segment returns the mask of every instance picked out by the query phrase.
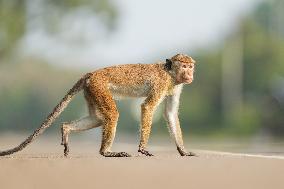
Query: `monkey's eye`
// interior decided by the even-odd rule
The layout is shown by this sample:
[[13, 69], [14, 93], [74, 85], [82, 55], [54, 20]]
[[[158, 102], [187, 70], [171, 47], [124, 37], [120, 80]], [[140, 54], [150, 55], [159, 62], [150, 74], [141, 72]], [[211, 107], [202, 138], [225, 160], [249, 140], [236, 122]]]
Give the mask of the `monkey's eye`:
[[181, 67], [186, 68], [187, 68], [187, 65], [184, 65]]
[[194, 67], [191, 65], [188, 67], [191, 69]]

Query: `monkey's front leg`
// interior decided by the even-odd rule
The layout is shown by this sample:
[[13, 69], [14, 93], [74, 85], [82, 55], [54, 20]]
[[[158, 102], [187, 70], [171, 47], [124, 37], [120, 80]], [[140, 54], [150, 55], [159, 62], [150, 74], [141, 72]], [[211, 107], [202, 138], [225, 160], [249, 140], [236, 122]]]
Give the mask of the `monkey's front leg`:
[[188, 152], [185, 148], [183, 142], [182, 132], [181, 129], [178, 116], [177, 114], [172, 117], [169, 114], [168, 126], [171, 133], [171, 134], [175, 140], [176, 146], [177, 144], [177, 149], [181, 156], [196, 156], [196, 154], [192, 152]]
[[155, 98], [153, 97], [148, 97], [145, 101], [141, 106], [141, 123], [140, 138], [140, 142], [138, 152], [139, 152], [147, 156], [153, 156], [153, 154], [149, 153], [146, 149], [146, 148], [151, 130], [153, 115], [155, 108], [158, 104], [160, 97]]
[[188, 152], [185, 148], [183, 144], [182, 133], [178, 117], [176, 114], [176, 136], [174, 136], [176, 141], [177, 149], [181, 156], [196, 156], [196, 154], [192, 152]]
[[172, 96], [167, 97], [166, 101], [165, 112], [165, 119], [166, 119], [170, 134], [174, 138], [177, 148], [177, 149], [181, 156], [195, 156], [195, 154], [191, 152], [187, 152], [184, 146], [183, 141], [182, 133], [178, 116], [179, 96], [180, 93], [177, 94]]

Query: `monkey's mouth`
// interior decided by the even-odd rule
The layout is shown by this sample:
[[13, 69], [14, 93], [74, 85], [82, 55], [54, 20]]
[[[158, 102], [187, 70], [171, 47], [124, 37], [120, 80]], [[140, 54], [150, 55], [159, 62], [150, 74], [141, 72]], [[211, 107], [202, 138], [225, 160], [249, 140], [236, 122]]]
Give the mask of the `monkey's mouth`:
[[185, 77], [184, 79], [183, 77], [183, 82], [187, 84], [189, 84], [193, 82], [193, 78], [191, 77]]

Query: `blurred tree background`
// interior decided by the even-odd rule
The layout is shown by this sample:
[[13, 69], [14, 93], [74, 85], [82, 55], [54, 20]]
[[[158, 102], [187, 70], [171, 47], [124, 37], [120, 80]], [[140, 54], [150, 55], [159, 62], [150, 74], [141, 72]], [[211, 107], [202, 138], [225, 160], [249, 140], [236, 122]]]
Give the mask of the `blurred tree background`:
[[[274, 1], [264, 1], [258, 4], [250, 14], [244, 16], [229, 35], [225, 37], [221, 43], [213, 48], [199, 49], [192, 55], [197, 61], [196, 79], [192, 85], [185, 88], [181, 101], [180, 118], [185, 134], [221, 136], [225, 135], [246, 136], [260, 135], [264, 134], [276, 137], [284, 136], [284, 22], [284, 3], [280, 0]], [[25, 131], [35, 129], [66, 92], [85, 70], [76, 71], [60, 67], [52, 66], [38, 57], [17, 58], [17, 46], [29, 28], [33, 26], [29, 17], [36, 16], [45, 31], [59, 38], [64, 36], [59, 36], [61, 25], [60, 18], [84, 7], [88, 7], [104, 25], [107, 31], [110, 32], [115, 29], [116, 21], [119, 15], [114, 5], [109, 0], [64, 0], [60, 1], [52, 0], [41, 1], [21, 0], [0, 0], [0, 129], [4, 131], [19, 130]], [[139, 123], [135, 111], [140, 107], [132, 100], [119, 102], [119, 107], [121, 111], [119, 123], [125, 132], [137, 132]], [[58, 121], [76, 119], [87, 111], [81, 95], [74, 100]], [[155, 133], [160, 132], [164, 134], [166, 130], [165, 123], [161, 116], [157, 116], [157, 121], [153, 127]], [[28, 4], [34, 2], [43, 3], [40, 10], [30, 12]], [[84, 42], [79, 36], [72, 44], [79, 45]]]
[[[32, 130], [38, 126], [68, 90], [84, 72], [83, 70], [78, 71], [68, 70], [64, 68], [51, 66], [42, 58], [33, 56], [25, 57], [19, 56], [19, 45], [26, 34], [32, 29], [37, 28], [58, 40], [67, 41], [68, 45], [79, 46], [85, 41], [80, 35], [70, 40], [63, 35], [61, 30], [69, 30], [68, 25], [62, 29], [62, 20], [66, 17], [73, 14], [78, 17], [78, 12], [91, 12], [90, 15], [94, 14], [96, 18], [102, 22], [107, 31], [111, 31], [114, 27], [117, 14], [116, 10], [108, 0], [31, 0], [0, 0], [0, 105], [0, 130], [8, 131], [19, 130], [23, 131]], [[71, 120], [79, 117], [85, 110], [83, 107], [83, 97], [75, 99], [68, 111], [64, 112], [59, 121], [66, 120]]]
[[196, 54], [197, 58], [200, 63], [197, 67], [197, 81], [192, 88], [188, 88], [188, 102], [193, 108], [188, 107], [188, 110], [182, 112], [182, 117], [186, 117], [185, 112], [190, 118], [184, 118], [184, 122], [192, 126], [192, 130], [199, 132], [213, 132], [217, 133], [222, 132], [239, 135], [266, 134], [276, 136], [282, 136], [284, 132], [284, 66], [283, 62], [284, 58], [284, 26], [283, 22], [284, 16], [284, 10], [283, 1], [264, 1], [255, 8], [252, 13], [244, 17], [234, 31], [224, 39], [222, 46], [213, 50], [204, 50]]

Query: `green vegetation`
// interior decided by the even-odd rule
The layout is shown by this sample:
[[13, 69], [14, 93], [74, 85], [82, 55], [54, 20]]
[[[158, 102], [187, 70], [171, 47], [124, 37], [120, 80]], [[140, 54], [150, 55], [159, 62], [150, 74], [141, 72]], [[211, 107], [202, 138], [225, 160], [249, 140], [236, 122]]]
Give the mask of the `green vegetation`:
[[[31, 17], [37, 17], [41, 22], [42, 27], [51, 34], [56, 34], [58, 31], [59, 25], [63, 15], [66, 15], [72, 11], [76, 10], [83, 7], [87, 8], [95, 13], [99, 19], [101, 19], [109, 29], [113, 29], [115, 24], [115, 20], [117, 13], [115, 7], [111, 4], [109, 0], [45, 0], [41, 1], [25, 0], [0, 0], [0, 60], [4, 56], [11, 55], [19, 39], [24, 36], [26, 30], [30, 27], [28, 22]], [[40, 8], [41, 9], [29, 11], [29, 9], [35, 9], [37, 8], [31, 4], [39, 4]], [[4, 63], [1, 60], [0, 63]]]
[[[197, 77], [195, 82], [192, 87], [187, 90], [183, 97], [184, 103], [190, 106], [182, 108], [181, 113], [183, 122], [189, 125], [191, 131], [201, 133], [207, 132], [216, 133], [222, 132], [240, 135], [249, 135], [262, 132], [269, 133], [275, 136], [282, 136], [284, 133], [284, 96], [283, 92], [284, 84], [284, 33], [282, 20], [284, 19], [284, 7], [280, 5], [282, 1], [274, 1], [274, 3], [268, 2], [261, 3], [253, 12], [242, 20], [237, 30], [225, 39], [225, 48], [209, 50], [197, 53], [196, 58], [200, 64], [197, 65]], [[240, 80], [242, 86], [240, 90], [241, 100], [237, 99], [234, 95], [230, 94], [233, 105], [230, 110], [225, 108], [227, 103], [224, 99], [228, 92], [222, 90], [224, 81], [230, 85], [229, 89], [235, 90], [234, 87], [236, 87], [234, 73], [242, 74], [236, 78]], [[233, 64], [229, 69], [229, 77], [225, 78], [223, 73], [225, 64], [231, 64], [230, 61], [234, 63], [235, 59], [240, 59], [241, 69], [240, 73]], [[229, 53], [229, 58], [223, 58]]]
[[[6, 131], [15, 129], [24, 131], [36, 128], [39, 126], [44, 119], [72, 86], [82, 74], [80, 73], [75, 73], [68, 71], [56, 69], [44, 63], [35, 62], [29, 61], [31, 62], [25, 62], [21, 64], [8, 64], [0, 65], [0, 105], [0, 129]], [[60, 120], [71, 120], [80, 115], [83, 109], [83, 98], [76, 98], [75, 99], [68, 108], [68, 110], [63, 113]]]

